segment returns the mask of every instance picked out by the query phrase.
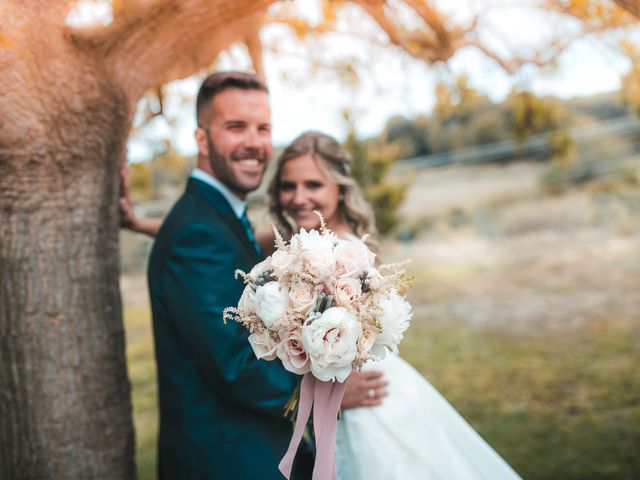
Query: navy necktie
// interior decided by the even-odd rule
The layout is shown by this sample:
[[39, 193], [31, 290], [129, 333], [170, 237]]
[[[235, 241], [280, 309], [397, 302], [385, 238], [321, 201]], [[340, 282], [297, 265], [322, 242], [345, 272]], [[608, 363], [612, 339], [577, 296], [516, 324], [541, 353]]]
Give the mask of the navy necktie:
[[252, 227], [250, 222], [247, 216], [247, 210], [245, 209], [242, 216], [240, 220], [245, 230], [246, 234], [256, 253], [258, 257], [263, 258], [263, 254], [261, 249], [254, 235]]

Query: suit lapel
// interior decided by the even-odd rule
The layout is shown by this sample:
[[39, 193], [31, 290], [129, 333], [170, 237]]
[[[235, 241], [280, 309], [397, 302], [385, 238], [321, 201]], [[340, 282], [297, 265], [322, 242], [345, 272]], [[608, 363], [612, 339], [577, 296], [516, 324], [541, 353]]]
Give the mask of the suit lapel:
[[240, 220], [236, 217], [235, 213], [228, 202], [220, 192], [212, 186], [195, 178], [189, 178], [187, 185], [187, 191], [203, 198], [213, 206], [243, 246], [246, 252], [253, 260], [254, 264], [261, 260], [257, 255], [252, 245]]

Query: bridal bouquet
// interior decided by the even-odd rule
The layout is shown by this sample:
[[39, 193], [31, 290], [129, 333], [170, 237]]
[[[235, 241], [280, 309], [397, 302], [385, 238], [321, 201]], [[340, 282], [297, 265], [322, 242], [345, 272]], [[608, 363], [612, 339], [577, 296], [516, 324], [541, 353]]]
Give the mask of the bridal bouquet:
[[[315, 401], [314, 424], [317, 448], [314, 478], [328, 478], [333, 464], [336, 416], [344, 391], [344, 382], [354, 369], [360, 369], [366, 361], [383, 359], [389, 349], [395, 353], [412, 316], [411, 307], [402, 294], [408, 283], [402, 264], [375, 266], [375, 256], [361, 239], [343, 240], [327, 229], [321, 219], [321, 230], [300, 231], [286, 244], [275, 228], [277, 250], [270, 257], [258, 264], [248, 273], [236, 271], [244, 280], [246, 286], [237, 307], [225, 309], [224, 317], [241, 323], [250, 331], [249, 341], [257, 358], [267, 360], [279, 359], [288, 371], [304, 376], [302, 381], [296, 427], [290, 448], [280, 467], [284, 474], [289, 477], [292, 460], [304, 427]], [[319, 439], [317, 433], [321, 422], [328, 423], [329, 429], [322, 428], [325, 438]]]
[[237, 307], [225, 309], [225, 319], [232, 319], [241, 323], [250, 331], [249, 341], [257, 357], [266, 360], [279, 359], [287, 370], [302, 375], [310, 372], [319, 380], [344, 382], [353, 369], [359, 369], [367, 360], [384, 358], [387, 350], [396, 351], [411, 318], [411, 307], [401, 293], [407, 283], [403, 269], [398, 265], [385, 265], [375, 268], [374, 255], [361, 240], [341, 240], [328, 230], [322, 227], [321, 231], [299, 231], [287, 245], [277, 234], [277, 250], [248, 273], [237, 271], [247, 284]]

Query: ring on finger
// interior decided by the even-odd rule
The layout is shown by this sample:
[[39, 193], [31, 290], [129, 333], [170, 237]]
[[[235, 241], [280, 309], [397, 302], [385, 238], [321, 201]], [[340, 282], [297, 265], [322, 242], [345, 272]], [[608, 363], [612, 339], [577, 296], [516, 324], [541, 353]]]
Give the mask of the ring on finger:
[[376, 398], [376, 390], [372, 388], [370, 388], [367, 393], [367, 397], [370, 399], [372, 399]]

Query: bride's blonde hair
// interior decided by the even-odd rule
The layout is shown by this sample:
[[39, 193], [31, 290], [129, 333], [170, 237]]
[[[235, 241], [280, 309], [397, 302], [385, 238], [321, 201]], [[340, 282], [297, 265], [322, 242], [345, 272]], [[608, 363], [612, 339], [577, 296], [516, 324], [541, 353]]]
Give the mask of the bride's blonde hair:
[[377, 231], [375, 225], [375, 217], [372, 207], [364, 198], [358, 185], [350, 174], [352, 163], [352, 157], [333, 137], [319, 132], [308, 131], [296, 138], [278, 157], [275, 174], [268, 187], [269, 199], [269, 209], [276, 221], [279, 229], [286, 237], [290, 237], [294, 231], [294, 227], [291, 221], [285, 215], [279, 201], [280, 186], [283, 167], [286, 162], [306, 155], [311, 155], [321, 170], [330, 178], [338, 184], [340, 193], [338, 208], [339, 213], [356, 236], [361, 237], [368, 233], [367, 244], [372, 251], [378, 253]]

